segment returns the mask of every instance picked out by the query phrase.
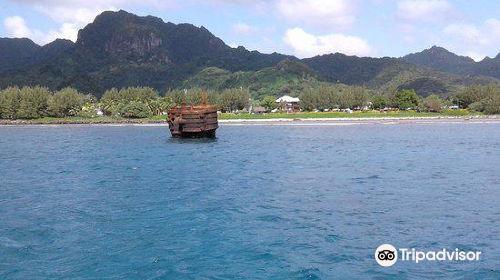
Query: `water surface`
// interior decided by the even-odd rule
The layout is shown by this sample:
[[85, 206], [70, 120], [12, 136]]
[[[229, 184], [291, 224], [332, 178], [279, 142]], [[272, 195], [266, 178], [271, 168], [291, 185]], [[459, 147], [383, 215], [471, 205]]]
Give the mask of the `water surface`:
[[[500, 124], [413, 124], [405, 125], [300, 126], [221, 126], [216, 140], [181, 140], [168, 138], [166, 127], [113, 126], [23, 126], [0, 127], [0, 279], [388, 279], [500, 279]], [[386, 242], [398, 248], [416, 248], [422, 251], [448, 249], [482, 251], [481, 260], [474, 262], [398, 262], [392, 267], [380, 267], [373, 257], [376, 248]]]

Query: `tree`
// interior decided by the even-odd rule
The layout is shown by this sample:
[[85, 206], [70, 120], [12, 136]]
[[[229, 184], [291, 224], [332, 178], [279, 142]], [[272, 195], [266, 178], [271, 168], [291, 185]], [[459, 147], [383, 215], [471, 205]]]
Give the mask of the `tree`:
[[484, 99], [493, 94], [497, 88], [495, 85], [489, 85], [483, 86], [474, 85], [463, 88], [456, 96], [456, 100], [459, 107], [463, 108], [467, 108], [471, 103], [479, 102]]
[[152, 88], [148, 87], [129, 87], [127, 88], [122, 88], [119, 92], [119, 100], [127, 103], [132, 101], [136, 101], [144, 103], [146, 103], [151, 100], [155, 99], [159, 97], [158, 92]]
[[113, 88], [106, 91], [101, 98], [102, 109], [105, 114], [108, 115], [112, 114], [113, 108], [119, 100], [119, 91], [115, 88]]
[[219, 96], [217, 104], [219, 109], [225, 112], [232, 112], [238, 109], [242, 109], [249, 105], [250, 93], [248, 89], [225, 89]]
[[431, 112], [440, 112], [442, 108], [443, 104], [443, 101], [436, 95], [430, 95], [424, 99], [423, 104], [425, 110]]
[[199, 105], [201, 105], [202, 101], [202, 89], [200, 88], [192, 88], [188, 90], [187, 91], [184, 96], [184, 102], [188, 105], [194, 106]]
[[419, 98], [417, 94], [416, 94], [414, 90], [403, 90], [399, 92], [395, 95], [395, 97], [396, 107], [400, 109], [414, 108], [418, 107], [419, 103]]
[[302, 93], [300, 99], [300, 106], [302, 110], [307, 111], [312, 111], [318, 107], [317, 96], [317, 95], [313, 88], [306, 88]]
[[275, 97], [271, 96], [265, 96], [259, 103], [260, 106], [265, 108], [269, 111], [274, 109], [277, 108], [276, 99]]
[[138, 101], [131, 101], [131, 102], [121, 108], [121, 112], [122, 116], [129, 118], [145, 118], [151, 116], [151, 112], [149, 107], [145, 104]]
[[185, 93], [184, 90], [171, 90], [167, 92], [166, 91], [165, 96], [171, 98], [174, 106], [179, 106], [184, 101], [184, 97]]
[[387, 100], [385, 96], [381, 95], [376, 95], [378, 96], [373, 97], [372, 102], [372, 108], [377, 110], [384, 109], [387, 105]]
[[17, 87], [10, 87], [6, 89], [1, 91], [0, 92], [0, 118], [7, 119], [16, 119], [20, 105], [20, 100], [21, 98], [20, 93], [20, 89]]
[[384, 95], [386, 100], [386, 106], [393, 108], [397, 108], [398, 106], [398, 102], [396, 96], [398, 94], [398, 90], [396, 86], [390, 86], [386, 88], [385, 89], [386, 94]]
[[369, 98], [369, 96], [368, 92], [365, 87], [357, 86], [351, 86], [353, 87], [349, 87], [351, 93], [350, 94], [352, 99], [351, 104], [352, 107], [361, 107], [365, 106]]
[[483, 112], [486, 114], [500, 114], [500, 89], [497, 88], [494, 92], [479, 101], [470, 104], [468, 108], [473, 111]]
[[335, 86], [338, 92], [338, 104], [341, 109], [351, 108], [351, 99], [350, 92], [347, 85], [342, 85], [340, 84]]
[[323, 86], [321, 86], [315, 90], [316, 98], [316, 105], [315, 109], [321, 109], [321, 110], [334, 108], [338, 103], [338, 96], [337, 91], [335, 87], [322, 85]]
[[164, 97], [149, 101], [147, 105], [149, 106], [151, 112], [155, 115], [160, 115], [164, 112], [168, 111], [172, 106], [173, 102], [172, 103], [172, 98], [168, 97]]
[[77, 114], [81, 109], [81, 108], [84, 103], [84, 96], [76, 90], [72, 88], [65, 88], [51, 95], [48, 100], [48, 114], [51, 116], [60, 117], [69, 116], [73, 116]]
[[487, 114], [500, 114], [500, 92], [497, 88], [496, 94], [494, 94], [483, 101], [484, 105], [484, 113]]
[[28, 119], [42, 118], [47, 115], [48, 100], [50, 96], [50, 92], [47, 88], [43, 87], [35, 86], [37, 87], [23, 87], [20, 92], [20, 103], [18, 115], [19, 118]]
[[350, 108], [361, 107], [365, 106], [368, 100], [369, 96], [368, 91], [364, 87], [356, 86], [337, 85], [335, 86], [338, 90], [339, 94], [338, 103], [341, 108]]

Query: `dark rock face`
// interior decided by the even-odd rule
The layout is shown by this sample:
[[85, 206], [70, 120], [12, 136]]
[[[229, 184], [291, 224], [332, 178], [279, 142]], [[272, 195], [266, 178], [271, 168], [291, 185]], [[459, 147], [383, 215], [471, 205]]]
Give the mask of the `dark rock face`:
[[106, 41], [104, 48], [106, 53], [112, 56], [118, 56], [122, 54], [127, 56], [132, 55], [140, 58], [144, 58], [160, 47], [162, 43], [162, 41], [153, 31], [148, 34], [143, 34], [136, 36], [132, 38], [124, 38], [120, 35], [114, 35], [113, 37]]
[[21, 67], [25, 64], [27, 59], [31, 57], [42, 48], [29, 39], [25, 38], [0, 38], [0, 71], [5, 70], [12, 69], [16, 69]]

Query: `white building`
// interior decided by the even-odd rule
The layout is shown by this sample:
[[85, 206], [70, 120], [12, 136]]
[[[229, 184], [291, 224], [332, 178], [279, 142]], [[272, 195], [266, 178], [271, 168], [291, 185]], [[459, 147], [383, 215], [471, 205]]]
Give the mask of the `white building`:
[[299, 105], [300, 99], [286, 95], [284, 95], [276, 100], [276, 103], [280, 104], [278, 106], [284, 110], [288, 112], [296, 112], [300, 111]]

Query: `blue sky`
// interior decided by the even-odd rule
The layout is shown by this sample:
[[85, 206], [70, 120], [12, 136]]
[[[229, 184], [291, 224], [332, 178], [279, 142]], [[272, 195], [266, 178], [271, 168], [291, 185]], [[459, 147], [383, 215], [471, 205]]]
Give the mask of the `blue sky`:
[[42, 45], [57, 38], [76, 40], [78, 30], [90, 22], [102, 11], [123, 9], [141, 15], [152, 15], [174, 23], [191, 23], [198, 26], [204, 26], [231, 46], [243, 45], [248, 49], [269, 53], [274, 51], [304, 57], [335, 52], [361, 56], [400, 56], [436, 45], [442, 46], [458, 54], [467, 55], [478, 61], [486, 56], [495, 57], [500, 51], [500, 5], [499, 1], [479, 0], [471, 1], [459, 0], [274, 0], [98, 0], [0, 0], [0, 37], [28, 37]]

